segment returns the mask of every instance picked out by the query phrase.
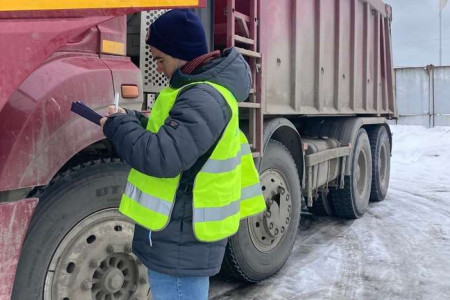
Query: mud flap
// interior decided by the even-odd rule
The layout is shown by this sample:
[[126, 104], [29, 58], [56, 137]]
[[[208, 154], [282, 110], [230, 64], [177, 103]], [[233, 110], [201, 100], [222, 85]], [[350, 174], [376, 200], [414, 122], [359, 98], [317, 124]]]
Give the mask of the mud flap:
[[38, 202], [38, 198], [32, 198], [28, 199], [24, 199], [16, 202], [6, 203], [0, 203], [0, 299], [10, 299], [15, 276], [16, 269], [20, 254], [23, 241], [35, 208]]

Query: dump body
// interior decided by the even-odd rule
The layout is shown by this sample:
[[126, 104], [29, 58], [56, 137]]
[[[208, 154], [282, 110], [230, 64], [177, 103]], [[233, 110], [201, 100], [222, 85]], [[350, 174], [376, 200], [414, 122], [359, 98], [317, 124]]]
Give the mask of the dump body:
[[262, 65], [264, 93], [264, 114], [334, 115], [333, 116], [358, 114], [371, 115], [396, 116], [396, 109], [393, 91], [393, 72], [391, 42], [391, 8], [379, 0], [284, 0], [280, 1], [264, 1], [260, 8], [260, 50], [262, 54]]

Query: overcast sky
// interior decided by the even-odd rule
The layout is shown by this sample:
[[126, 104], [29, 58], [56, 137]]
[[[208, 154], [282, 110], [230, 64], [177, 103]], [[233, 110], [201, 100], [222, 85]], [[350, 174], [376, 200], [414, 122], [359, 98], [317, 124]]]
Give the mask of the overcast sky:
[[[392, 35], [393, 41], [394, 63], [395, 67], [404, 66], [424, 66], [430, 64], [439, 65], [439, 0], [385, 0], [385, 2], [391, 5], [393, 9]], [[450, 65], [450, 0], [442, 12], [443, 20], [443, 65]]]

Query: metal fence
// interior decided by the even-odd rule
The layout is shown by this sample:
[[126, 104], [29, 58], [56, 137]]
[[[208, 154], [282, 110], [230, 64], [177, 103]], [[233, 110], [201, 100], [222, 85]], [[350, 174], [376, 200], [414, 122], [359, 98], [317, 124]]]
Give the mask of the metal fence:
[[412, 125], [422, 125], [427, 127], [442, 126], [450, 126], [450, 66], [438, 67], [430, 65], [431, 66], [416, 68], [399, 68], [395, 69], [396, 90], [396, 97], [399, 119], [392, 122], [393, 124]]

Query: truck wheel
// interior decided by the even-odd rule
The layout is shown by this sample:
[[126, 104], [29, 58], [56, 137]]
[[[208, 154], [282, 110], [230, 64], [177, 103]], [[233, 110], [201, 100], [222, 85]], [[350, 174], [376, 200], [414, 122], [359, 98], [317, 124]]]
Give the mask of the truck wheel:
[[118, 160], [92, 162], [81, 165], [57, 176], [39, 196], [40, 201], [32, 220], [23, 246], [13, 289], [12, 300], [65, 300], [108, 299], [112, 300], [139, 299], [148, 299], [147, 271], [143, 264], [139, 262], [131, 251], [131, 247], [134, 225], [130, 220], [118, 213], [117, 209], [126, 180], [129, 168]]
[[260, 178], [264, 196], [266, 200], [267, 210], [262, 214], [241, 221], [239, 232], [231, 237], [228, 242], [223, 266], [226, 273], [238, 279], [250, 282], [257, 282], [273, 275], [283, 266], [289, 256], [295, 241], [300, 218], [301, 202], [301, 191], [298, 173], [295, 162], [288, 150], [278, 141], [270, 140], [261, 163]]
[[329, 195], [324, 196], [321, 192], [319, 197], [313, 201], [313, 205], [312, 207], [308, 207], [308, 211], [318, 216], [333, 216], [334, 214], [334, 210], [331, 198], [331, 196]]
[[382, 201], [386, 196], [389, 184], [390, 172], [391, 146], [387, 130], [385, 126], [380, 126], [369, 132], [369, 137], [371, 145], [371, 149], [373, 162], [372, 169], [372, 184], [370, 197], [370, 201]]
[[336, 216], [343, 218], [355, 219], [362, 217], [368, 208], [371, 187], [372, 175], [372, 163], [370, 143], [366, 130], [362, 128], [358, 131], [351, 162], [351, 175], [344, 178], [345, 184], [343, 189], [330, 190]]

